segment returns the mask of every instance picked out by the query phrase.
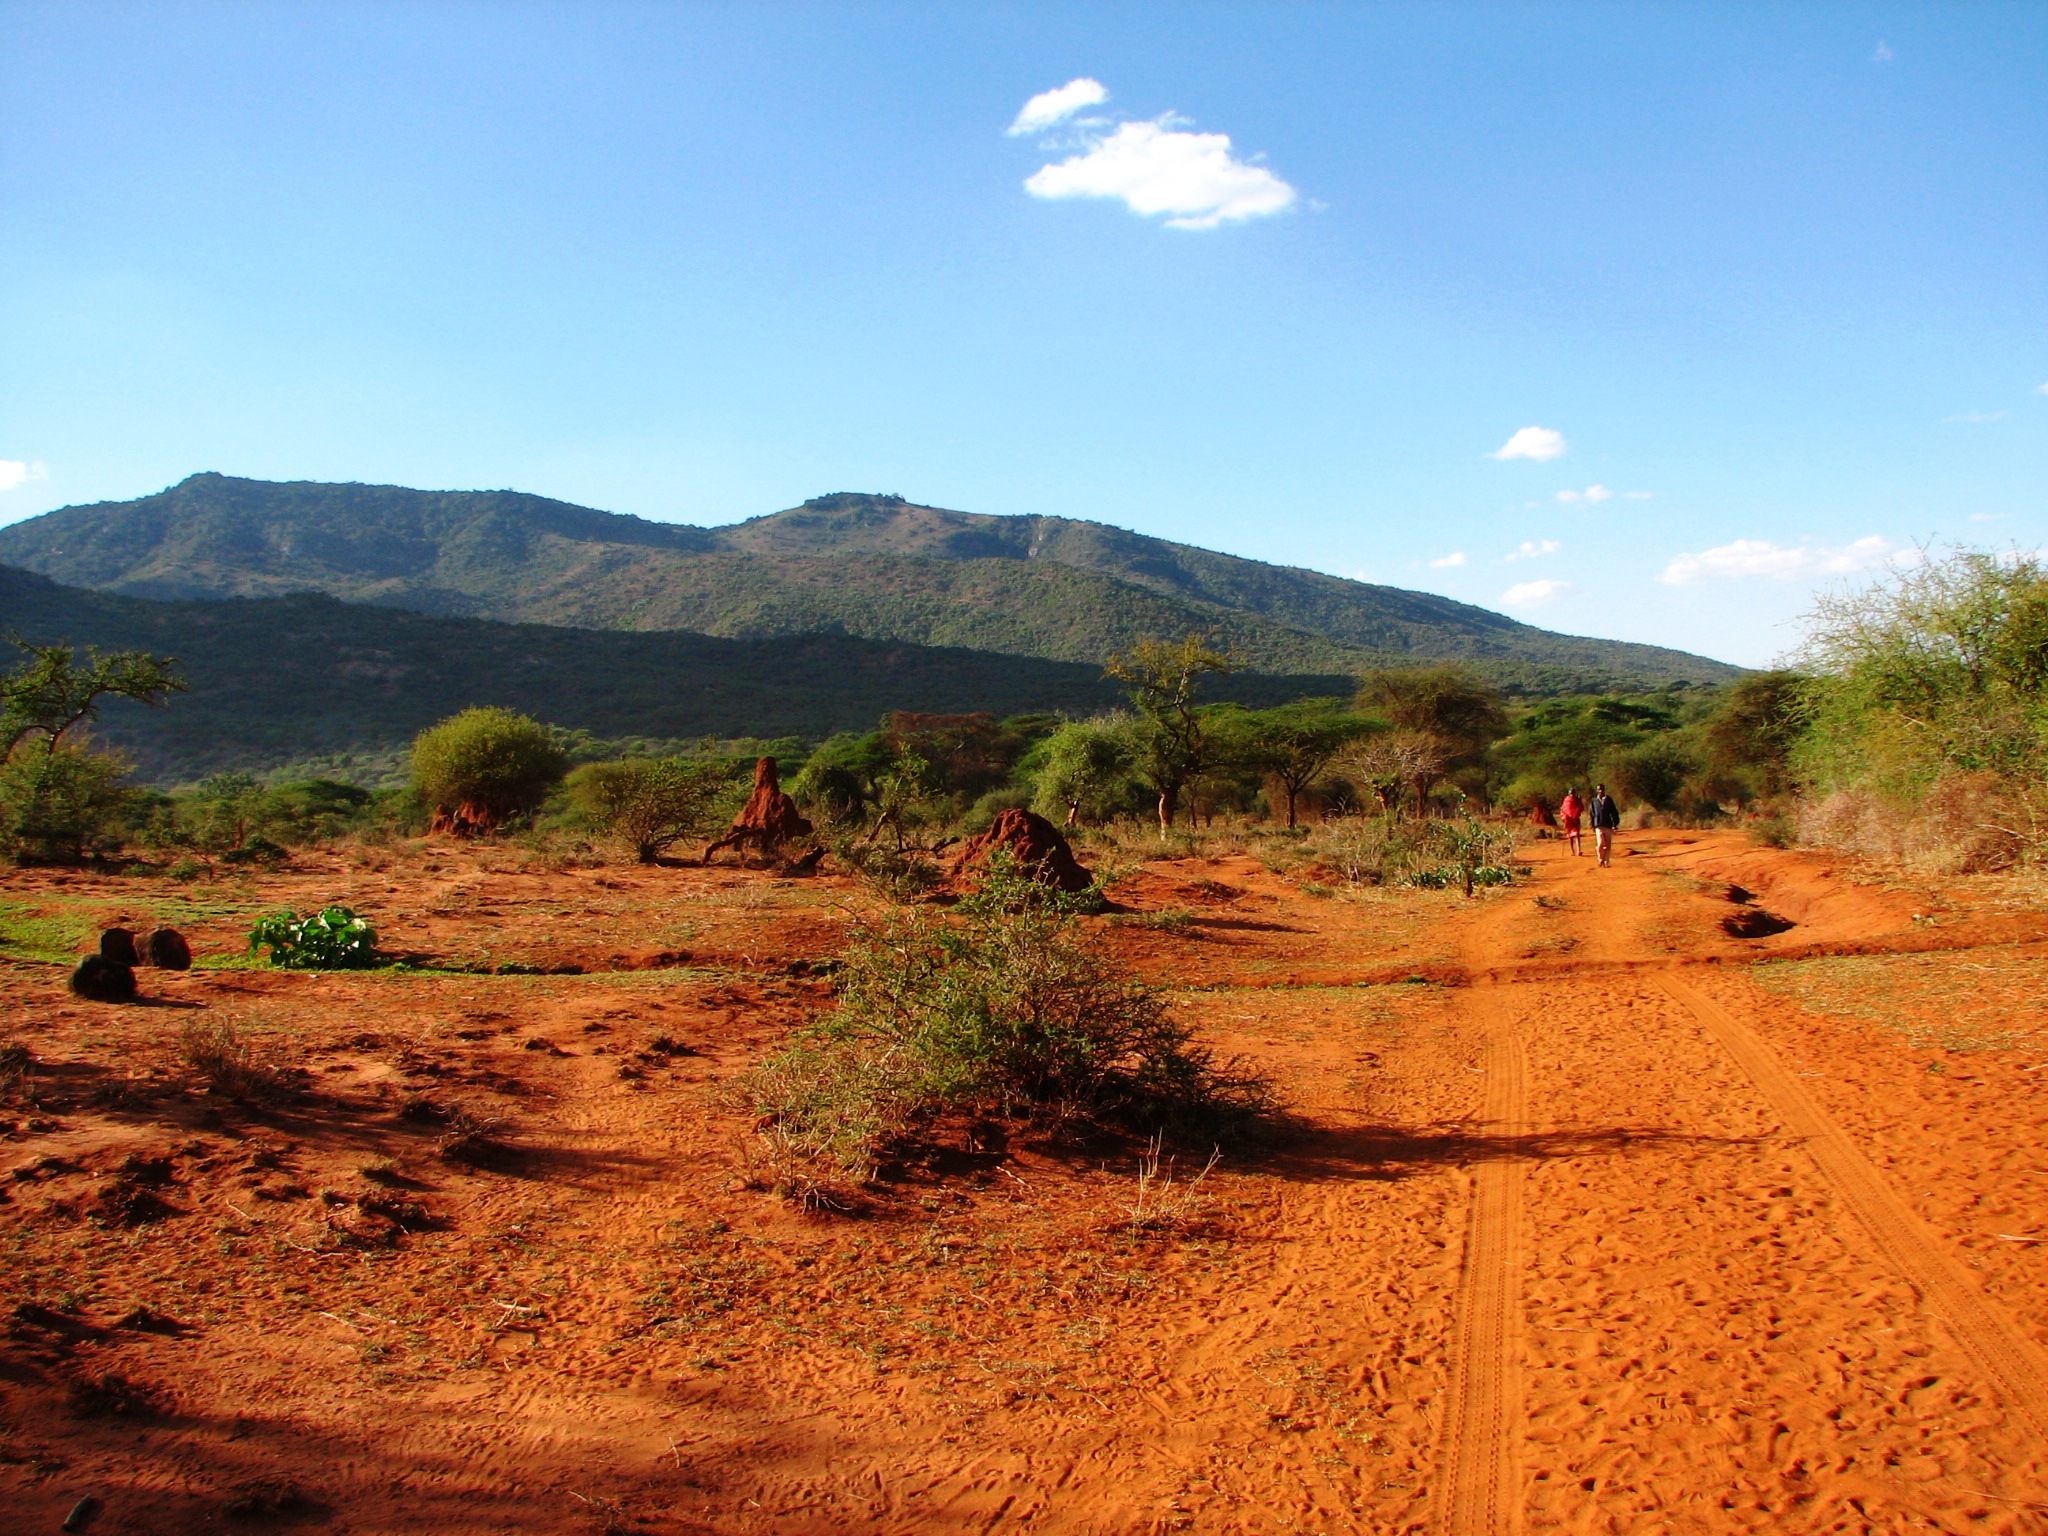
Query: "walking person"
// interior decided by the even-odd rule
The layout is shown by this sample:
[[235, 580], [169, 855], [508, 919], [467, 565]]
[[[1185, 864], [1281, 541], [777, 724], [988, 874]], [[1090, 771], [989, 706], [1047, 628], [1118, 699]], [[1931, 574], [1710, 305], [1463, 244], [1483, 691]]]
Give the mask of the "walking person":
[[1568, 843], [1571, 855], [1576, 857], [1581, 855], [1581, 820], [1585, 808], [1574, 787], [1568, 787], [1559, 809], [1560, 824]]
[[1590, 818], [1595, 838], [1597, 859], [1600, 867], [1610, 866], [1613, 835], [1620, 823], [1620, 813], [1616, 803], [1607, 793], [1603, 785], [1596, 785], [1589, 807]]

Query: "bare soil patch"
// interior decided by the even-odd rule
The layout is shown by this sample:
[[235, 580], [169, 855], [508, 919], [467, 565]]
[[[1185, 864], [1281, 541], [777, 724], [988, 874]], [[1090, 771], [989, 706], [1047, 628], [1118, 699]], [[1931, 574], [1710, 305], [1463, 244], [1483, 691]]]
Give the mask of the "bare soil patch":
[[[1083, 921], [1093, 937], [1172, 994], [1207, 1043], [1261, 1062], [1290, 1108], [1286, 1127], [1201, 1176], [1202, 1149], [1166, 1167], [1185, 1195], [1163, 1223], [1138, 1217], [1139, 1142], [970, 1125], [898, 1167], [853, 1216], [806, 1215], [762, 1190], [750, 1117], [721, 1090], [830, 1005], [830, 961], [868, 899], [833, 876], [792, 881], [730, 868], [552, 869], [498, 846], [303, 856], [287, 869], [210, 887], [36, 870], [1, 877], [0, 1069], [0, 1505], [26, 1529], [55, 1529], [82, 1495], [101, 1501], [89, 1529], [174, 1533], [231, 1528], [377, 1532], [1444, 1531], [1471, 1529], [1471, 1508], [1508, 1509], [1531, 1532], [2040, 1530], [2043, 1439], [1856, 1220], [1754, 1079], [1655, 977], [1671, 973], [1743, 1023], [1981, 1291], [1984, 1314], [2023, 1351], [2048, 1349], [2048, 1232], [2036, 1224], [2044, 1184], [2041, 914], [1886, 886], [1814, 856], [1753, 849], [1732, 835], [1640, 833], [1608, 871], [1539, 843], [1533, 879], [1497, 891], [1308, 894], [1249, 857], [1154, 862], [1116, 888], [1121, 912]], [[332, 974], [268, 971], [238, 958], [255, 914], [341, 902], [365, 914], [411, 969]], [[112, 926], [186, 934], [194, 970], [139, 969], [136, 1005], [91, 1003], [65, 990], [70, 964]], [[261, 1075], [228, 1092], [204, 1079], [182, 1044], [190, 1021], [229, 1026]], [[1747, 904], [1793, 919], [1790, 931], [1742, 939], [1721, 920]], [[1492, 1499], [1445, 1503], [1460, 1478]]]

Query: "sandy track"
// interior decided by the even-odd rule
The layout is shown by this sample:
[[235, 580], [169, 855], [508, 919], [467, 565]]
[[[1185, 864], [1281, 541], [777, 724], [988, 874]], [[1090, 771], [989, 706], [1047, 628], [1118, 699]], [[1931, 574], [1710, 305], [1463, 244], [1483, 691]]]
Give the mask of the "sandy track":
[[[1515, 1529], [1521, 1489], [1517, 1458], [1520, 1403], [1523, 1160], [1512, 1148], [1477, 1167], [1464, 1254], [1464, 1272], [1451, 1347], [1451, 1369], [1440, 1458], [1438, 1524], [1445, 1531], [1491, 1536]], [[1521, 1134], [1525, 1115], [1524, 1048], [1499, 990], [1488, 987], [1467, 1006], [1488, 1016], [1483, 1120], [1489, 1132], [1510, 1142]]]
[[2026, 1420], [2035, 1434], [2048, 1442], [2048, 1366], [2039, 1349], [1984, 1297], [1976, 1283], [1838, 1127], [1811, 1101], [1762, 1040], [1729, 1012], [1672, 976], [1660, 983], [1694, 1013], [1750, 1077], [1889, 1260], [1942, 1319], [2008, 1409]]
[[[1537, 903], [1502, 903], [1469, 924], [1462, 958], [1483, 975], [1568, 924], [1588, 970], [1561, 965], [1540, 981], [1469, 989], [1456, 1006], [1477, 1021], [1519, 1003], [1528, 1062], [1524, 1120], [1556, 1137], [1518, 1202], [1495, 1195], [1513, 1155], [1476, 1171], [1475, 1217], [1457, 1321], [1459, 1374], [1444, 1444], [1440, 1530], [1460, 1535], [1512, 1531], [2043, 1529], [2039, 1349], [1981, 1289], [1947, 1241], [1920, 1221], [1751, 1027], [1680, 979], [1676, 968], [1618, 972], [1612, 963], [1655, 948], [1691, 900], [1654, 880], [1647, 861], [1623, 859], [1608, 871], [1554, 857], [1541, 864]], [[1509, 1119], [1508, 1071], [1497, 1067], [1486, 1092], [1488, 1118]], [[1528, 1236], [1520, 1275], [1500, 1273], [1518, 1218]], [[1525, 1315], [1502, 1322], [1499, 1297], [1522, 1290]], [[1519, 1402], [1508, 1400], [1518, 1370], [1525, 1385]]]

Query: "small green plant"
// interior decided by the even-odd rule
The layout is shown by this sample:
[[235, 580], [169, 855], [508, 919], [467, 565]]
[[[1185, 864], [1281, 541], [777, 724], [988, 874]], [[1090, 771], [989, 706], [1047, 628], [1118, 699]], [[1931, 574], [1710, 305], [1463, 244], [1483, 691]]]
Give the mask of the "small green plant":
[[385, 963], [376, 946], [376, 934], [368, 923], [346, 907], [332, 906], [304, 919], [289, 911], [271, 914], [259, 920], [251, 930], [248, 953], [252, 955], [267, 947], [271, 963], [282, 968], [318, 970], [368, 968]]
[[1078, 891], [1066, 891], [1038, 877], [1007, 850], [999, 849], [990, 854], [979, 870], [977, 888], [957, 902], [958, 911], [978, 918], [1027, 911], [1063, 916], [1098, 915], [1108, 906], [1101, 880]]

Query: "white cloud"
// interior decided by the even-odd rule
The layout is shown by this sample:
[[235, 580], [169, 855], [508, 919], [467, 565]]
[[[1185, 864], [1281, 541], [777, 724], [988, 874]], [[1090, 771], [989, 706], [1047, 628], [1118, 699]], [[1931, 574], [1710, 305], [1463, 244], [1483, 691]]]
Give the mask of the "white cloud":
[[1657, 579], [1666, 584], [1692, 584], [1703, 580], [1751, 577], [1789, 579], [1805, 576], [1850, 574], [1895, 562], [1910, 562], [1914, 554], [1874, 534], [1837, 548], [1805, 543], [1784, 547], [1767, 540], [1741, 539], [1697, 553], [1683, 553], [1674, 558]]
[[2002, 410], [1986, 412], [1973, 410], [1946, 417], [1943, 421], [1948, 424], [1980, 424], [1998, 421], [2006, 418], [2007, 413]]
[[1091, 135], [1085, 152], [1043, 167], [1024, 182], [1027, 192], [1044, 199], [1100, 197], [1121, 199], [1133, 212], [1143, 215], [1168, 214], [1167, 227], [1196, 230], [1278, 213], [1296, 202], [1297, 190], [1265, 168], [1233, 157], [1229, 135], [1186, 131], [1170, 114], [1153, 121], [1123, 122], [1107, 135]]
[[1547, 461], [1562, 456], [1567, 450], [1567, 444], [1562, 434], [1554, 430], [1538, 426], [1529, 426], [1517, 430], [1502, 447], [1488, 455], [1497, 460], [1508, 460], [1524, 458], [1539, 461]]
[[1874, 62], [1888, 62], [1894, 59], [1895, 53], [1885, 40], [1880, 40], [1877, 45], [1872, 57]]
[[1569, 582], [1552, 578], [1546, 578], [1512, 586], [1502, 597], [1501, 601], [1508, 606], [1536, 606], [1546, 603], [1571, 586]]
[[1653, 499], [1654, 493], [1643, 491], [1632, 491], [1623, 493], [1623, 499], [1645, 501]]
[[1559, 541], [1551, 539], [1546, 539], [1539, 541], [1523, 541], [1516, 550], [1504, 557], [1508, 562], [1550, 555], [1558, 552], [1563, 547]]
[[2039, 394], [2048, 395], [2048, 382], [2044, 382], [2042, 385], [2038, 386], [2034, 392]]
[[1427, 563], [1431, 569], [1445, 569], [1461, 567], [1467, 563], [1467, 555], [1461, 551], [1454, 551], [1440, 558], [1431, 560]]
[[2010, 514], [1978, 513], [1969, 514], [1968, 521], [1975, 523], [1981, 523], [2007, 520]]
[[1084, 109], [1105, 102], [1110, 94], [1101, 83], [1089, 77], [1080, 77], [1060, 87], [1040, 93], [1030, 98], [1006, 132], [1012, 137], [1040, 132]]
[[47, 468], [42, 461], [17, 461], [0, 459], [0, 492], [10, 491], [27, 482], [47, 479]]
[[1596, 504], [1612, 499], [1615, 493], [1606, 487], [1596, 484], [1581, 491], [1568, 489], [1557, 492], [1557, 500], [1566, 503], [1586, 502]]

